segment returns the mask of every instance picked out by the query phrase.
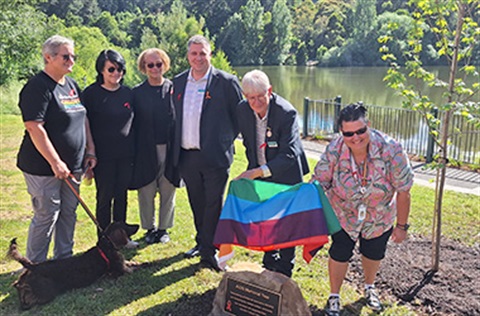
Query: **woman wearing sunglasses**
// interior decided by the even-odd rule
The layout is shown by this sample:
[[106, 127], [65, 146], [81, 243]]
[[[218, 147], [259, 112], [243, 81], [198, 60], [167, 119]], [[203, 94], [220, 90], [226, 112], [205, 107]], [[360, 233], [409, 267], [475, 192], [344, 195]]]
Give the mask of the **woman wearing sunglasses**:
[[[133, 88], [135, 112], [135, 118], [134, 122], [136, 141], [134, 172], [133, 182], [130, 189], [138, 189], [139, 210], [142, 228], [146, 230], [145, 237], [146, 244], [165, 243], [171, 241], [167, 230], [173, 226], [175, 191], [175, 187], [164, 175], [169, 172], [178, 173], [169, 163], [170, 141], [174, 126], [174, 110], [171, 98], [172, 82], [162, 76], [170, 69], [170, 58], [162, 49], [151, 48], [142, 52], [138, 58], [138, 69], [148, 77], [144, 82]], [[159, 192], [159, 202], [158, 221], [156, 226], [155, 199]]]
[[[80, 90], [76, 82], [67, 75], [72, 71], [75, 63], [74, 42], [70, 39], [55, 34], [46, 40], [41, 49], [44, 62], [44, 69], [29, 80], [22, 89], [19, 96], [19, 103], [25, 128], [24, 136], [17, 157], [17, 166], [22, 170], [32, 202], [33, 214], [28, 233], [27, 248], [27, 258], [37, 264], [46, 260], [51, 240], [54, 240], [54, 259], [71, 257], [74, 241], [74, 231], [78, 201], [65, 182], [71, 174], [80, 179], [83, 164], [95, 165], [95, 160], [91, 158], [95, 153], [86, 118], [86, 111], [80, 100]], [[78, 190], [77, 182], [71, 184]]]
[[366, 117], [367, 109], [361, 104], [351, 104], [341, 110], [338, 121], [342, 136], [330, 143], [315, 168], [313, 179], [318, 180], [325, 190], [343, 230], [332, 236], [328, 266], [331, 293], [327, 302], [326, 311], [328, 315], [339, 315], [341, 310], [340, 299], [340, 289], [348, 269], [348, 262], [352, 256], [355, 245], [358, 239], [365, 281], [365, 296], [367, 304], [371, 309], [377, 311], [382, 310], [382, 305], [374, 286], [374, 280], [381, 261], [384, 257], [387, 243], [390, 237], [395, 243], [400, 243], [406, 238], [410, 205], [410, 189], [413, 184], [413, 173], [407, 156], [398, 142], [379, 131], [371, 128]]
[[[82, 101], [86, 108], [97, 157], [97, 164], [93, 171], [95, 176], [96, 194], [96, 215], [101, 228], [105, 229], [112, 221], [126, 222], [127, 200], [127, 191], [133, 168], [134, 140], [132, 130], [133, 114], [131, 89], [122, 84], [126, 69], [126, 62], [120, 53], [114, 50], [108, 49], [101, 52], [96, 61], [96, 69], [97, 73], [96, 82], [86, 88], [82, 95]], [[127, 246], [134, 247], [139, 245], [132, 241]]]

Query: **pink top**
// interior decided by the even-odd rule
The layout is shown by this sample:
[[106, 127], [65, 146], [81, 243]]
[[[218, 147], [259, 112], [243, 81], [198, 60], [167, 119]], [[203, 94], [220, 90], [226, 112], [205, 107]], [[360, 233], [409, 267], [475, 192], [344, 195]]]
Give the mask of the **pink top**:
[[[337, 138], [328, 145], [316, 166], [314, 178], [320, 182], [326, 193], [342, 227], [355, 242], [361, 233], [363, 238], [370, 239], [380, 236], [392, 227], [396, 217], [396, 207], [395, 192], [400, 191], [409, 191], [413, 184], [414, 175], [407, 156], [398, 142], [377, 130], [369, 129], [370, 137], [369, 150], [367, 160], [366, 189], [362, 195], [360, 180], [363, 175], [363, 169], [358, 177], [354, 176], [350, 151], [343, 141], [343, 137]], [[358, 210], [361, 203], [367, 207], [366, 215], [363, 221], [358, 221]]]

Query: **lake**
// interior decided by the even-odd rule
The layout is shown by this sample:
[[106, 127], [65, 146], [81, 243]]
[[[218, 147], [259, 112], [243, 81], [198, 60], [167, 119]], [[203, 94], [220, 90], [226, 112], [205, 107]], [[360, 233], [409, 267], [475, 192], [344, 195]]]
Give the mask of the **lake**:
[[[361, 67], [327, 68], [291, 66], [267, 66], [259, 67], [252, 66], [250, 67], [234, 67], [240, 77], [250, 70], [257, 68], [265, 72], [269, 77], [274, 91], [292, 103], [299, 112], [299, 124], [303, 128], [303, 101], [306, 96], [313, 100], [332, 99], [338, 96], [342, 96], [342, 104], [346, 104], [361, 101], [369, 105], [385, 106], [398, 108], [402, 106], [403, 98], [397, 95], [393, 89], [387, 87], [383, 79], [387, 72], [387, 67]], [[466, 133], [452, 138], [453, 144], [449, 149], [449, 156], [458, 160], [472, 163], [480, 154], [480, 137], [476, 128], [472, 133], [470, 128], [466, 129], [464, 124], [458, 124], [459, 129]], [[405, 142], [404, 146], [411, 142], [413, 147], [420, 143], [426, 148], [427, 127], [424, 121], [420, 120], [408, 124], [408, 128], [393, 124], [389, 127], [400, 129], [397, 133], [393, 133], [394, 137]], [[334, 117], [324, 118], [310, 111], [309, 128], [309, 133], [317, 135], [315, 131], [311, 133], [312, 129], [324, 130], [321, 126], [333, 126]], [[440, 104], [442, 91], [437, 88], [427, 88], [422, 83], [424, 93], [428, 92], [433, 102]], [[444, 80], [448, 78], [448, 67], [433, 67], [429, 70]], [[474, 101], [479, 102], [480, 96], [476, 95]], [[393, 132], [384, 127], [385, 132]], [[422, 149], [415, 153], [419, 153], [426, 150]], [[313, 121], [312, 117], [318, 119]]]
[[[402, 99], [393, 89], [387, 87], [383, 79], [387, 71], [387, 67], [354, 67], [332, 68], [309, 67], [303, 66], [252, 66], [248, 67], [234, 67], [240, 77], [250, 70], [257, 68], [265, 72], [269, 77], [274, 91], [289, 101], [302, 113], [303, 100], [306, 96], [313, 100], [324, 99], [330, 99], [339, 95], [342, 96], [342, 104], [347, 104], [359, 101], [369, 104], [384, 106], [401, 107]], [[433, 67], [429, 69], [444, 80], [446, 80], [448, 75], [448, 67]], [[441, 101], [441, 91], [437, 90], [424, 88], [424, 91], [431, 91], [433, 101], [437, 102]], [[478, 103], [480, 97], [477, 94], [476, 99]]]

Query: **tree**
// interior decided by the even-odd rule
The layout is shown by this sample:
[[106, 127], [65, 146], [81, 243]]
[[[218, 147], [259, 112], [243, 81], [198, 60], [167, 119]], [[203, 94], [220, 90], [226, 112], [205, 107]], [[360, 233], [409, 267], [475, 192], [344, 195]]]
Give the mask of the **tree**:
[[185, 8], [180, 0], [174, 0], [171, 7], [170, 12], [164, 12], [156, 14], [156, 24], [158, 25], [159, 41], [160, 48], [166, 51], [172, 61], [171, 65], [171, 69], [169, 73], [173, 76], [190, 67], [186, 58], [187, 54], [187, 43], [189, 38], [196, 34], [203, 34], [202, 28], [203, 30], [204, 20], [197, 21], [194, 17], [189, 17]]
[[299, 5], [294, 8], [292, 31], [295, 45], [292, 45], [293, 51], [296, 57], [297, 65], [304, 65], [309, 58], [316, 56], [316, 50], [313, 46], [308, 44], [313, 43], [312, 38], [314, 38], [315, 28], [315, 19], [317, 10], [315, 4], [310, 0], [304, 0]]
[[240, 10], [242, 17], [242, 21], [244, 24], [245, 32], [243, 44], [244, 57], [243, 64], [246, 65], [259, 65], [263, 63], [261, 56], [262, 56], [262, 47], [261, 49], [264, 25], [263, 19], [264, 9], [259, 0], [248, 0], [246, 5], [241, 8]]
[[88, 27], [84, 26], [80, 27], [73, 26], [61, 32], [62, 35], [72, 38], [75, 42], [75, 53], [78, 57], [75, 64], [71, 76], [77, 81], [81, 88], [84, 88], [88, 85], [94, 82], [97, 74], [95, 67], [96, 60], [100, 52], [105, 49], [113, 49], [122, 54], [126, 61], [126, 72], [124, 82], [127, 86], [132, 86], [140, 82], [140, 77], [138, 72], [136, 69], [136, 60], [129, 50], [125, 48], [118, 47], [109, 42], [106, 36], [97, 27]]
[[118, 46], [126, 47], [129, 41], [129, 37], [125, 31], [120, 30], [119, 25], [116, 19], [107, 11], [103, 11], [93, 23], [92, 26], [96, 26], [102, 30], [102, 33], [106, 35], [111, 42]]
[[265, 26], [264, 39], [264, 63], [270, 65], [279, 65], [283, 64], [287, 57], [290, 49], [291, 41], [291, 14], [286, 4], [286, 0], [279, 0], [274, 3], [271, 15], [271, 22]]
[[356, 39], [362, 40], [366, 38], [370, 32], [375, 28], [376, 24], [376, 15], [377, 17], [376, 9], [376, 5], [375, 0], [357, 0], [355, 7], [353, 18], [353, 24], [354, 30], [353, 37]]
[[45, 27], [46, 17], [42, 12], [37, 11], [34, 7], [37, 1], [23, 1], [19, 3], [16, 1], [0, 0], [2, 9], [0, 13], [0, 85], [19, 79], [27, 78], [40, 70], [43, 64], [41, 54], [41, 46], [46, 38], [46, 31]]
[[233, 1], [229, 0], [204, 0], [200, 1], [196, 0], [184, 0], [183, 3], [187, 10], [195, 15], [197, 19], [204, 18], [207, 27], [211, 34], [219, 34], [221, 29], [226, 25], [228, 19], [236, 13], [238, 12], [239, 8], [245, 4], [248, 0], [237, 0]]
[[243, 61], [243, 50], [239, 48], [241, 47], [244, 41], [245, 33], [241, 15], [238, 13], [236, 13], [228, 19], [225, 26], [221, 30], [219, 34], [216, 42], [219, 48], [223, 50], [226, 54], [233, 65], [241, 65]]
[[[424, 118], [439, 149], [438, 158], [436, 163], [437, 171], [433, 222], [432, 251], [432, 271], [439, 271], [442, 216], [442, 205], [444, 190], [447, 158], [452, 118], [455, 113], [461, 114], [480, 126], [480, 103], [473, 100], [473, 96], [479, 93], [480, 89], [479, 75], [477, 69], [472, 63], [473, 52], [480, 39], [480, 29], [478, 21], [474, 19], [475, 10], [478, 10], [478, 1], [472, 0], [412, 0], [408, 3], [414, 7], [412, 28], [408, 35], [409, 46], [405, 53], [406, 64], [404, 70], [397, 62], [397, 57], [389, 51], [388, 45], [394, 38], [393, 33], [379, 38], [380, 43], [386, 44], [382, 48], [383, 58], [392, 63], [385, 78], [388, 86], [394, 88], [405, 98], [404, 106], [419, 111]], [[442, 80], [423, 66], [421, 59], [421, 53], [425, 49], [422, 41], [425, 35], [426, 28], [436, 35], [435, 46], [438, 54], [442, 56], [450, 71], [448, 81]], [[428, 95], [419, 90], [419, 85], [414, 84], [419, 81], [426, 83], [430, 86], [435, 86], [444, 90], [444, 99], [442, 104], [434, 104]], [[436, 118], [432, 113], [435, 108], [442, 112], [441, 118]], [[473, 82], [469, 87], [465, 81], [466, 75], [474, 78]], [[407, 81], [407, 76], [414, 80], [413, 84]], [[392, 31], [397, 28], [396, 24], [391, 24]]]

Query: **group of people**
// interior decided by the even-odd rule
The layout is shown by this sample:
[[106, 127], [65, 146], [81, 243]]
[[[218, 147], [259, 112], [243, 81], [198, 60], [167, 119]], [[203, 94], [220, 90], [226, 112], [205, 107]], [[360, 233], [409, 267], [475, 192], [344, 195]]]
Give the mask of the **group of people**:
[[[96, 179], [96, 214], [100, 233], [113, 221], [126, 221], [128, 189], [137, 189], [141, 223], [147, 244], [171, 240], [167, 230], [173, 226], [176, 187], [185, 184], [196, 230], [195, 245], [183, 255], [188, 258], [200, 256], [201, 265], [219, 271], [213, 239], [222, 207], [224, 194], [234, 154], [234, 140], [241, 134], [248, 161], [247, 170], [236, 177], [293, 185], [302, 182], [309, 168], [300, 137], [297, 112], [289, 102], [273, 92], [268, 76], [260, 70], [253, 70], [243, 76], [241, 84], [235, 76], [211, 66], [212, 51], [209, 41], [201, 35], [192, 36], [187, 43], [187, 57], [190, 67], [170, 81], [163, 76], [170, 68], [170, 59], [164, 50], [153, 48], [143, 51], [138, 58], [138, 68], [148, 79], [131, 89], [122, 84], [127, 65], [121, 54], [114, 50], [102, 50], [96, 61], [97, 80], [82, 92], [74, 80], [67, 76], [75, 62], [73, 40], [55, 34], [44, 43], [42, 50], [45, 65], [43, 70], [27, 82], [20, 94], [19, 102], [26, 131], [18, 155], [17, 165], [23, 172], [33, 207], [33, 216], [29, 229], [27, 244], [27, 257], [34, 262], [46, 261], [50, 241], [54, 237], [54, 258], [64, 258], [72, 255], [77, 198], [64, 181], [69, 181], [77, 191], [83, 174]], [[399, 144], [388, 136], [369, 127], [366, 110], [362, 105], [352, 104], [342, 110], [338, 119], [341, 135], [329, 144], [316, 166], [311, 181], [318, 181], [323, 187], [343, 229], [332, 236], [328, 265], [331, 291], [326, 308], [328, 315], [338, 315], [341, 309], [339, 293], [355, 244], [358, 239], [365, 275], [365, 293], [368, 305], [375, 310], [383, 308], [374, 287], [374, 279], [385, 253], [387, 241], [402, 242], [406, 237], [410, 204], [409, 191], [413, 182], [413, 174], [407, 157]], [[264, 267], [291, 277], [294, 265], [295, 248], [265, 252], [263, 259]], [[156, 224], [155, 199], [159, 192], [159, 218]]]

